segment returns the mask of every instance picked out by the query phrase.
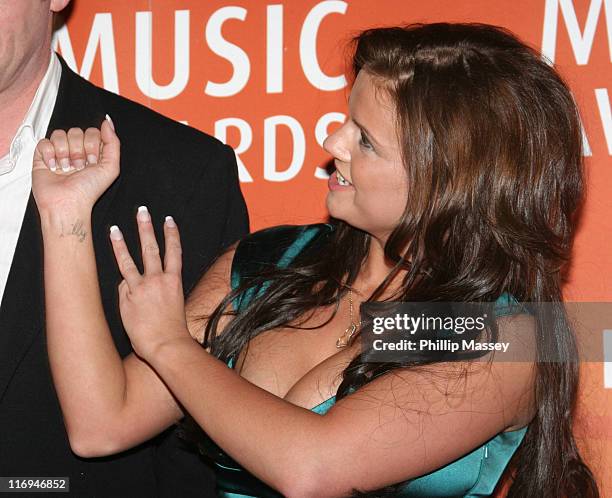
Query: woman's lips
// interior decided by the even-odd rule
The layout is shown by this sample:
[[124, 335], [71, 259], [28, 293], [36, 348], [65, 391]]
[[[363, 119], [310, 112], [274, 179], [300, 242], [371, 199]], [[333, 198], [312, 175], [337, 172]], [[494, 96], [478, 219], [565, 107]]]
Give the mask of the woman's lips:
[[330, 176], [328, 182], [328, 184], [329, 190], [333, 191], [342, 190], [354, 190], [354, 188], [352, 184], [346, 185], [341, 185], [338, 180], [337, 173], [337, 171], [334, 171]]

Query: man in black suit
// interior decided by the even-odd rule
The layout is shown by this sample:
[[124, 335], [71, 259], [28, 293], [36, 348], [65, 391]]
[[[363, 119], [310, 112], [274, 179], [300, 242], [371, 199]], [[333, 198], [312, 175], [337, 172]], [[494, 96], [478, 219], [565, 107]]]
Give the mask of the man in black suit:
[[99, 127], [106, 114], [111, 115], [122, 144], [120, 177], [95, 205], [92, 218], [94, 243], [104, 309], [119, 352], [124, 356], [132, 351], [118, 313], [117, 285], [121, 281], [107, 236], [109, 225], [119, 224], [130, 247], [138, 247], [135, 214], [138, 205], [148, 205], [160, 242], [164, 215], [172, 215], [182, 229], [184, 289], [190, 289], [218, 252], [248, 232], [247, 212], [239, 187], [234, 152], [212, 137], [161, 116], [144, 107], [96, 87], [72, 72], [50, 48], [53, 13], [62, 10], [71, 0], [0, 0], [0, 473], [0, 477], [70, 477], [70, 496], [95, 497], [214, 496], [211, 472], [197, 457], [184, 449], [172, 430], [156, 440], [112, 458], [80, 459], [71, 452], [48, 365], [45, 335], [41, 232], [37, 208], [31, 193], [31, 159], [36, 142], [56, 129]]

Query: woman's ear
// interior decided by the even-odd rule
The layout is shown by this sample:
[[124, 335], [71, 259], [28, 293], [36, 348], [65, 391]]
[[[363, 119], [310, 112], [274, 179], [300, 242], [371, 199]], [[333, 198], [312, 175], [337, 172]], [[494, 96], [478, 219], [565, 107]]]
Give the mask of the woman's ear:
[[55, 13], [57, 13], [63, 10], [70, 2], [70, 0], [51, 0], [50, 5], [50, 10]]

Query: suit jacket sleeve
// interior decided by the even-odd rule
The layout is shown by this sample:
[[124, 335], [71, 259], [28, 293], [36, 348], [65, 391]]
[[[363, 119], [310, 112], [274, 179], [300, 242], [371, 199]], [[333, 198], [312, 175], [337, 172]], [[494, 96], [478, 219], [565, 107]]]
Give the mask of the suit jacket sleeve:
[[[200, 253], [211, 240], [219, 241], [216, 250], [217, 255], [236, 241], [248, 234], [249, 226], [246, 204], [240, 190], [236, 160], [233, 149], [224, 145], [220, 150], [219, 157], [208, 163], [222, 176], [216, 184], [223, 187], [222, 201], [213, 207], [206, 201], [212, 195], [209, 175], [203, 175], [193, 192], [184, 212], [181, 233], [189, 238], [190, 251]], [[200, 498], [216, 496], [213, 485], [214, 477], [212, 469], [201, 460], [199, 455], [194, 458], [194, 451], [178, 437], [176, 429], [172, 428], [158, 438], [159, 443], [156, 460], [156, 469], [160, 497], [168, 497], [175, 496]], [[221, 234], [206, 233], [207, 227], [202, 225], [206, 209], [212, 209], [225, 222], [216, 226], [224, 226]], [[190, 290], [197, 282], [202, 274], [213, 261], [200, 261], [200, 273], [183, 274], [186, 292]], [[192, 240], [190, 236], [196, 236], [196, 241]]]
[[239, 186], [238, 169], [234, 152], [230, 147], [225, 146], [227, 158], [227, 167], [225, 168], [228, 173], [227, 195], [226, 218], [225, 231], [222, 244], [224, 249], [248, 234], [249, 230], [249, 223], [246, 205]]

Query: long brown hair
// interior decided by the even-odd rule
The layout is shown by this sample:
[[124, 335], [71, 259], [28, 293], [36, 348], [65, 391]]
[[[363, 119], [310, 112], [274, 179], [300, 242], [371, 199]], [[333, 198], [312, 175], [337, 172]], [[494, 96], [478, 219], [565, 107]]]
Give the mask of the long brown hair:
[[[435, 23], [366, 30], [355, 39], [354, 74], [364, 70], [373, 75], [395, 104], [398, 135], [411, 192], [400, 223], [387, 240], [384, 254], [396, 266], [368, 300], [377, 300], [400, 270], [407, 270], [395, 299], [405, 301], [495, 301], [504, 291], [525, 302], [562, 302], [563, 271], [569, 261], [578, 210], [583, 196], [583, 154], [579, 113], [566, 83], [541, 55], [504, 28], [476, 23]], [[326, 245], [326, 258], [307, 250], [288, 268], [270, 268], [251, 278], [225, 298], [207, 323], [205, 343], [223, 360], [236, 356], [256, 334], [281, 326], [293, 326], [315, 308], [337, 304], [355, 280], [368, 253], [370, 235], [334, 219], [335, 229]], [[517, 470], [508, 497], [598, 497], [597, 485], [579, 453], [571, 430], [579, 376], [574, 334], [564, 314], [536, 312], [537, 369], [534, 388], [537, 412], [513, 460]], [[407, 355], [404, 363], [368, 363], [359, 355], [346, 367], [337, 395], [339, 399], [391, 369], [435, 363], [436, 358], [415, 358]], [[230, 303], [245, 290], [265, 283], [267, 289], [238, 314], [230, 310]], [[234, 314], [223, 335], [215, 337], [221, 315]], [[395, 496], [399, 486], [391, 486], [361, 496]], [[545, 362], [544, 351], [552, 352], [561, 361]]]

